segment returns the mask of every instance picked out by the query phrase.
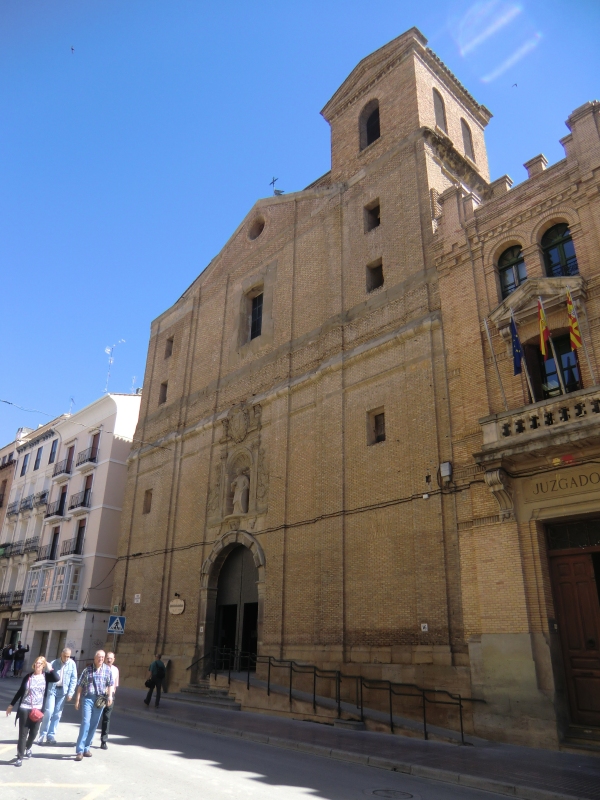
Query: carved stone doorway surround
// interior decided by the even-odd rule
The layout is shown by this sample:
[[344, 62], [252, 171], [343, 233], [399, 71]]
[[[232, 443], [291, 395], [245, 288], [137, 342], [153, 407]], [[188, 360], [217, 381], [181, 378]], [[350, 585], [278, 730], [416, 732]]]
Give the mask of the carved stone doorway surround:
[[[258, 592], [258, 653], [261, 649], [264, 612], [265, 580], [265, 569], [266, 561], [264, 552], [258, 540], [251, 534], [243, 530], [236, 530], [227, 532], [220, 536], [213, 546], [212, 550], [202, 565], [201, 574], [200, 609], [200, 620], [199, 624], [203, 631], [198, 633], [197, 650], [199, 658], [209, 652], [213, 644], [216, 618], [216, 606], [219, 575], [222, 567], [227, 557], [234, 548], [241, 545], [247, 548], [251, 551], [258, 574], [257, 588]], [[197, 668], [191, 679], [193, 683], [201, 673]]]

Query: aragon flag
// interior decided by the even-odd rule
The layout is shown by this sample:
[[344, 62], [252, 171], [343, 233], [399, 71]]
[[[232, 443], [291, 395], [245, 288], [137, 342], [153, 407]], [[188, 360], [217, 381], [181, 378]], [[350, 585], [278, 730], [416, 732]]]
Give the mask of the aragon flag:
[[545, 312], [542, 304], [541, 297], [538, 300], [538, 318], [540, 338], [540, 349], [545, 361], [552, 357], [551, 355], [549, 346], [550, 332], [548, 328]]
[[571, 349], [574, 351], [582, 346], [582, 340], [576, 312], [571, 294], [568, 288], [566, 294], [567, 306], [567, 310], [569, 321], [569, 326]]
[[513, 362], [515, 376], [522, 373], [522, 363], [523, 353], [514, 318], [511, 313], [510, 329], [512, 342]]

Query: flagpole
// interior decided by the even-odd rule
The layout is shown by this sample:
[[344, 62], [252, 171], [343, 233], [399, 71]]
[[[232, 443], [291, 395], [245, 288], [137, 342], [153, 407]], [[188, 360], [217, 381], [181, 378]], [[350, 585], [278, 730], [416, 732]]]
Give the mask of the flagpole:
[[[567, 284], [567, 291], [571, 297], [573, 311], [578, 327], [581, 336], [581, 340], [586, 358], [587, 363], [589, 368], [593, 383], [593, 385], [596, 385], [596, 380], [590, 357], [588, 350], [579, 321], [577, 312], [575, 302], [572, 297], [571, 291], [569, 286]], [[589, 325], [588, 328], [589, 331]]]
[[492, 343], [491, 335], [488, 327], [487, 318], [484, 317], [484, 323], [486, 331], [488, 341], [492, 355], [493, 360], [501, 393], [504, 405], [506, 411], [508, 411], [508, 405], [505, 393], [503, 387], [499, 370], [494, 349]]
[[[548, 338], [554, 359], [560, 386], [563, 395], [567, 394], [562, 375], [561, 366], [556, 353], [551, 334], [549, 328], [547, 328], [548, 332]], [[542, 296], [538, 296], [539, 302], [545, 317], [545, 311], [541, 297]]]
[[[524, 367], [525, 374], [527, 383], [530, 393], [532, 399], [532, 403], [536, 402], [535, 394], [533, 390], [532, 382], [529, 373], [525, 354], [523, 351], [521, 360]], [[512, 308], [511, 309], [511, 318], [518, 336], [518, 331]], [[520, 336], [519, 341], [520, 343]]]

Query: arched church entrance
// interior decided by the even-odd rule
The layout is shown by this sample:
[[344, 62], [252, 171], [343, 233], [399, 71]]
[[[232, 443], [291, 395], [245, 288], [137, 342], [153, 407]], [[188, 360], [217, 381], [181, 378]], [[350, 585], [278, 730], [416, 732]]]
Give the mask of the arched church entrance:
[[224, 669], [254, 669], [258, 640], [258, 587], [259, 575], [252, 552], [241, 544], [233, 547], [225, 559], [218, 576], [214, 636], [214, 644], [217, 649], [217, 668]]

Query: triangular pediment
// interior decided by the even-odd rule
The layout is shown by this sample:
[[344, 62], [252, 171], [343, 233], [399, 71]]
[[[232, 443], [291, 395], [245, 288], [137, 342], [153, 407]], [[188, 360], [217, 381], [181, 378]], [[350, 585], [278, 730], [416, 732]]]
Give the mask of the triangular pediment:
[[504, 338], [510, 338], [510, 327], [511, 311], [517, 324], [525, 324], [531, 321], [537, 316], [538, 310], [537, 305], [538, 297], [541, 297], [546, 312], [550, 312], [555, 308], [566, 305], [566, 293], [568, 287], [575, 302], [585, 299], [584, 281], [580, 275], [569, 277], [553, 277], [529, 278], [524, 282], [501, 303], [488, 317], [490, 323], [495, 326]]
[[329, 121], [349, 102], [363, 93], [381, 75], [414, 47], [418, 45], [423, 52], [428, 41], [417, 28], [413, 27], [362, 60], [359, 63], [321, 111], [322, 115]]

